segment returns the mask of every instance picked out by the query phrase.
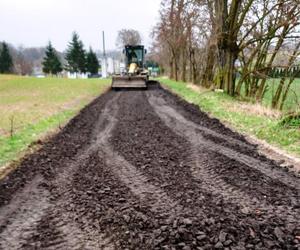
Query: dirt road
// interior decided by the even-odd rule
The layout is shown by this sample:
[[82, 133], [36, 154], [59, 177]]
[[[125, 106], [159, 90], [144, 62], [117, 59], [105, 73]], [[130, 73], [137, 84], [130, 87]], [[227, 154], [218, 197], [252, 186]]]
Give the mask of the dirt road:
[[101, 96], [87, 107], [58, 134], [50, 140], [37, 152], [23, 160], [19, 168], [0, 181], [0, 249], [200, 249], [300, 249], [300, 180], [257, 152], [256, 146], [249, 143], [241, 136], [224, 127], [218, 120], [211, 119], [192, 105], [181, 100], [157, 86], [152, 86], [148, 91], [110, 91]]

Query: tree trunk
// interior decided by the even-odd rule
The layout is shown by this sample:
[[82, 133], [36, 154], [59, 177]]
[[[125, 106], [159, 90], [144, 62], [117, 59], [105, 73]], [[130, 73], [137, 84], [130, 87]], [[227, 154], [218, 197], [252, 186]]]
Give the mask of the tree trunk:
[[172, 78], [176, 81], [178, 81], [178, 64], [176, 56], [174, 59], [174, 65], [173, 63], [174, 68], [173, 66], [174, 70], [174, 78]]
[[218, 87], [224, 89], [225, 92], [233, 96], [235, 92], [235, 63], [238, 56], [239, 50], [237, 43], [237, 33], [238, 17], [241, 0], [232, 0], [230, 6], [230, 13], [228, 14], [228, 0], [220, 0], [215, 2], [216, 14], [216, 18], [218, 25], [217, 29], [218, 59], [218, 65], [217, 69], [216, 82]]
[[203, 75], [202, 76], [202, 85], [205, 87], [209, 88], [213, 83], [214, 74], [213, 69], [215, 62], [215, 50], [216, 50], [215, 46], [211, 45], [209, 45], [208, 52], [206, 56], [206, 63]]
[[[278, 52], [284, 41], [284, 39], [287, 34], [289, 29], [289, 25], [285, 25], [282, 31], [281, 35], [278, 40], [273, 53], [268, 63], [267, 62], [267, 67], [266, 74], [268, 75], [272, 66], [274, 60]], [[256, 95], [256, 100], [260, 101], [263, 99], [264, 89], [266, 84], [266, 80], [268, 79], [264, 78], [266, 79], [262, 79], [262, 81], [258, 89], [258, 91]], [[272, 105], [273, 107], [273, 104]]]
[[289, 71], [292, 67], [297, 57], [298, 51], [300, 47], [300, 42], [298, 42], [298, 43], [294, 49], [292, 56], [290, 57], [288, 62], [287, 69], [285, 72], [284, 78], [283, 76], [281, 79], [279, 85], [277, 88], [275, 95], [272, 99], [272, 108], [278, 108], [282, 109], [283, 106], [288, 92], [291, 84], [293, 82], [294, 78], [294, 76], [290, 76], [290, 79], [282, 98], [280, 104], [280, 99], [285, 83], [286, 78], [289, 76]]
[[295, 78], [293, 77], [291, 78], [290, 78], [289, 82], [286, 88], [285, 89], [284, 94], [283, 92], [282, 98], [280, 102], [279, 109], [282, 110], [283, 110], [283, 107], [287, 97], [287, 95], [289, 91], [290, 87], [293, 82]]
[[273, 109], [278, 108], [279, 103], [281, 94], [284, 86], [285, 81], [285, 77], [283, 78], [281, 78], [280, 82], [275, 94], [272, 99], [272, 107]]
[[192, 82], [193, 82], [193, 68], [192, 53], [193, 53], [192, 50], [193, 52], [192, 48], [189, 48], [189, 81]]
[[226, 54], [226, 62], [224, 74], [225, 82], [225, 92], [232, 96], [235, 94], [235, 73], [235, 62], [237, 58], [237, 55], [236, 55], [230, 51], [227, 51]]
[[186, 70], [187, 62], [186, 53], [185, 49], [182, 49], [182, 63], [181, 67], [182, 65], [181, 74], [181, 81], [186, 82]]
[[195, 53], [193, 49], [192, 52], [192, 56], [191, 54], [192, 62], [192, 81], [195, 85], [197, 82], [197, 66], [195, 57]]
[[174, 65], [173, 60], [172, 58], [169, 62], [169, 66], [170, 70], [169, 75], [170, 79], [174, 79], [174, 67], [173, 63]]
[[235, 67], [235, 63], [237, 58], [237, 54], [227, 49], [225, 49], [221, 51], [222, 57], [223, 57], [219, 63], [217, 70], [216, 84], [218, 88], [224, 89], [225, 92], [232, 96], [235, 94], [235, 72], [236, 74]]

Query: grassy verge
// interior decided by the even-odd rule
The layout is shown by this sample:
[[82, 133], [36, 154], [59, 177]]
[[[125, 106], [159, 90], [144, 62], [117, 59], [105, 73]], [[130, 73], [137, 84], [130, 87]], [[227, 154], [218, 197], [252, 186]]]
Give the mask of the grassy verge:
[[[0, 75], [0, 166], [20, 157], [30, 144], [42, 137], [50, 131], [55, 129], [64, 124], [75, 115], [80, 109], [105, 90], [109, 85], [110, 80], [90, 79], [75, 79], [49, 78], [42, 79], [4, 75]], [[11, 128], [10, 120], [13, 116], [14, 121], [13, 136], [10, 136], [8, 132]]]
[[245, 104], [223, 93], [219, 93], [202, 89], [191, 89], [187, 83], [177, 82], [167, 79], [159, 79], [161, 83], [165, 85], [177, 94], [186, 100], [199, 106], [201, 110], [206, 112], [219, 119], [223, 122], [227, 123], [238, 131], [244, 133], [252, 135], [282, 149], [299, 157], [300, 155], [300, 130], [296, 128], [285, 128], [279, 125], [280, 118], [275, 114], [270, 114], [267, 112], [255, 112], [257, 106], [249, 104]]

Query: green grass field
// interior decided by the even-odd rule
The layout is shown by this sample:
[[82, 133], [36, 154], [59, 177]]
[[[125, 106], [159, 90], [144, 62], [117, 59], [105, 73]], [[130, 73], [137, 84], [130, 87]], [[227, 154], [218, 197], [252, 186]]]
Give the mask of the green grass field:
[[[299, 110], [300, 108], [300, 79], [298, 78], [294, 80], [293, 84], [292, 84], [286, 100], [285, 104], [282, 110], [286, 112], [290, 111]], [[269, 79], [267, 83], [268, 83], [268, 90], [265, 95], [263, 100], [263, 104], [267, 106], [271, 106], [272, 95], [273, 96], [274, 95], [278, 85], [280, 81], [280, 79]]]
[[[279, 125], [281, 119], [277, 113], [259, 106], [239, 101], [223, 93], [213, 92], [206, 89], [191, 89], [187, 83], [177, 82], [167, 79], [158, 79], [165, 85], [174, 92], [186, 100], [199, 106], [201, 110], [206, 112], [226, 123], [240, 132], [252, 135], [297, 156], [300, 157], [300, 132], [299, 128], [285, 128]], [[299, 88], [299, 85], [292, 87], [295, 88]]]
[[[92, 79], [76, 79], [54, 78], [43, 78], [43, 79], [28, 77], [22, 77], [10, 75], [0, 75], [0, 166], [18, 157], [25, 148], [50, 130], [56, 128], [67, 121], [75, 115], [79, 110], [102, 92], [109, 86], [110, 80]], [[11, 138], [11, 129], [14, 135]]]

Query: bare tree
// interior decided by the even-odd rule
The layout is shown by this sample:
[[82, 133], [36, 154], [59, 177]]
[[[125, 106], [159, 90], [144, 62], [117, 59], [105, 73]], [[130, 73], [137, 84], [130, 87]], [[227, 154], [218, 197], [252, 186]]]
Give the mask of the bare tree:
[[122, 48], [126, 45], [137, 45], [141, 44], [142, 40], [140, 33], [136, 30], [130, 29], [123, 29], [119, 31], [118, 34], [116, 42], [116, 46], [120, 48]]
[[21, 49], [16, 56], [14, 60], [15, 60], [14, 65], [14, 70], [17, 74], [24, 75], [30, 75], [33, 71], [33, 67], [32, 63], [28, 60], [25, 59], [24, 54], [23, 56]]
[[[184, 81], [189, 80], [195, 83], [199, 83], [206, 87], [215, 87], [220, 88], [230, 95], [243, 95], [260, 102], [268, 88], [268, 78], [280, 55], [284, 54], [286, 44], [290, 43], [291, 39], [299, 38], [300, 18], [300, 9], [299, 0], [174, 0], [162, 0], [160, 15], [160, 19], [153, 32], [155, 50], [160, 62], [169, 74], [170, 78]], [[295, 67], [287, 55], [284, 63], [290, 65], [278, 65], [287, 68]], [[298, 54], [299, 47], [295, 52], [289, 54]], [[285, 86], [283, 91], [277, 90], [281, 93], [285, 93]], [[282, 106], [282, 103], [274, 105], [278, 107]], [[235, 78], [239, 72], [239, 79]]]
[[189, 80], [196, 81], [197, 68], [196, 59], [196, 52], [198, 47], [197, 34], [198, 30], [196, 22], [198, 21], [199, 6], [198, 3], [192, 4], [192, 2], [184, 0], [162, 0], [160, 15], [161, 20], [156, 26], [153, 33], [155, 40], [154, 46], [158, 47], [160, 55], [160, 62], [163, 63], [168, 70], [171, 79], [186, 81], [188, 76]]
[[284, 103], [287, 97], [287, 95], [291, 85], [295, 79], [295, 75], [290, 75], [292, 76], [287, 77], [287, 73], [291, 71], [297, 58], [300, 54], [299, 50], [300, 46], [300, 42], [297, 42], [297, 43], [294, 48], [291, 55], [290, 54], [289, 60], [286, 66], [286, 76], [282, 77], [275, 93], [275, 94], [272, 99], [272, 108], [276, 108], [282, 110], [283, 108]]
[[[299, 7], [297, 1], [286, 1], [267, 0], [263, 1], [256, 1], [250, 10], [246, 21], [243, 25], [244, 30], [239, 41], [239, 45], [240, 51], [239, 58], [242, 63], [241, 76], [237, 84], [236, 93], [240, 96], [242, 86], [244, 85], [246, 92], [246, 96], [261, 101], [268, 87], [267, 82], [270, 72], [274, 66], [280, 67], [284, 67], [287, 65], [276, 65], [276, 60], [285, 50], [285, 44], [290, 43], [290, 40], [294, 38], [297, 32], [297, 28], [299, 25]], [[287, 56], [285, 62], [289, 61]]]

